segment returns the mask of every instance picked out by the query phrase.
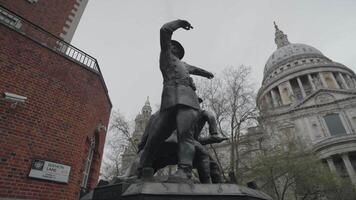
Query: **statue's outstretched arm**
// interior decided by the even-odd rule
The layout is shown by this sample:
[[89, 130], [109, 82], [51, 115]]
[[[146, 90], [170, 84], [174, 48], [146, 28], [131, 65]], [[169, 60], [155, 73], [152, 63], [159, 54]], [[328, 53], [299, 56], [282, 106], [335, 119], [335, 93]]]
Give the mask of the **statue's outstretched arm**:
[[188, 21], [184, 20], [179, 20], [179, 19], [167, 23], [162, 26], [160, 30], [160, 38], [161, 50], [168, 50], [173, 32], [179, 28], [184, 28], [185, 30], [189, 30], [192, 28], [193, 28]]
[[190, 65], [186, 63], [185, 62], [186, 68], [190, 74], [196, 75], [208, 78], [210, 79], [214, 77], [214, 75], [212, 73], [200, 68]]

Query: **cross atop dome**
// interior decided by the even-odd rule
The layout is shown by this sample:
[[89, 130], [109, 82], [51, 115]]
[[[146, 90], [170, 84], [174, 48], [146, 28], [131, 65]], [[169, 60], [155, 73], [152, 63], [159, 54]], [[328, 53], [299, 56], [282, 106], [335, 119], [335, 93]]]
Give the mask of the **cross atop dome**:
[[289, 42], [286, 34], [285, 34], [280, 30], [279, 29], [275, 22], [274, 21], [275, 32], [276, 30], [275, 35], [275, 42], [277, 46], [277, 48], [280, 48], [289, 44], [291, 43]]

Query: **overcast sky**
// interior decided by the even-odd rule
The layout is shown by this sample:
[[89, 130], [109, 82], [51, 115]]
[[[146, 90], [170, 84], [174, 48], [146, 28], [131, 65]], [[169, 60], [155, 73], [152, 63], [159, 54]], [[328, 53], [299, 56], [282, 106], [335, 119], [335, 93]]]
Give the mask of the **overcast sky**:
[[174, 33], [173, 38], [179, 41], [184, 45], [186, 53], [183, 60], [193, 65], [201, 67], [214, 73], [219, 73], [224, 67], [231, 66], [247, 65], [252, 67], [253, 75], [256, 85], [260, 86], [263, 76], [264, 65], [268, 58], [275, 50], [273, 21], [277, 22], [279, 28], [287, 34], [290, 42], [308, 44], [318, 49], [326, 56], [335, 61], [344, 64], [356, 72], [356, 57], [354, 49], [356, 45], [356, 0], [305, 0], [293, 1], [281, 0], [277, 1], [267, 0], [99, 0], [90, 0], [83, 15], [73, 39], [72, 44], [98, 59], [114, 108], [118, 109], [131, 120], [141, 109], [148, 95], [154, 108], [160, 103], [160, 97], [162, 89], [162, 78], [159, 68], [158, 60], [159, 56], [159, 29], [165, 23], [179, 18], [188, 20], [194, 28], [189, 31], [179, 30]]

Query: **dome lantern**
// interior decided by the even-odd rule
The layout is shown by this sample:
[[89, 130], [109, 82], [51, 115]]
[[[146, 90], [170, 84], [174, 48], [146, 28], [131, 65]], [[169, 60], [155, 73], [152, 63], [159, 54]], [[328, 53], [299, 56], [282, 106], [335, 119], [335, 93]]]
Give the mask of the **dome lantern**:
[[279, 29], [275, 22], [274, 21], [275, 33], [275, 42], [277, 46], [277, 48], [280, 48], [289, 44], [291, 43], [288, 40], [287, 35], [282, 32], [284, 31], [279, 30]]

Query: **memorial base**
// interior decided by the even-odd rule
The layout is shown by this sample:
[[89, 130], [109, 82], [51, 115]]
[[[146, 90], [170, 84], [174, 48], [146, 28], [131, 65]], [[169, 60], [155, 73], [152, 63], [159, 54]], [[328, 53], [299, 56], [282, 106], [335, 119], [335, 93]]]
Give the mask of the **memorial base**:
[[142, 183], [136, 183], [130, 184], [126, 183], [122, 183], [106, 186], [99, 187], [95, 188], [92, 200], [165, 200], [235, 200], [273, 200], [269, 196], [260, 191], [241, 186], [234, 184], [198, 184], [174, 183], [140, 182]]

